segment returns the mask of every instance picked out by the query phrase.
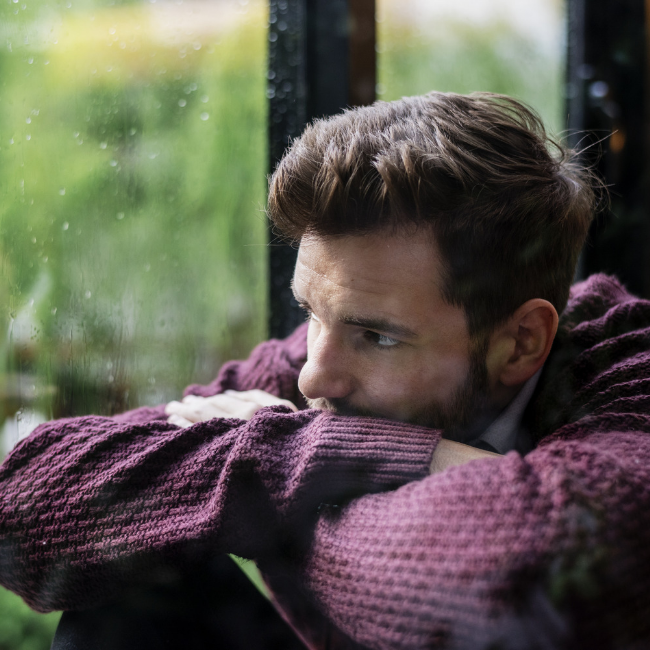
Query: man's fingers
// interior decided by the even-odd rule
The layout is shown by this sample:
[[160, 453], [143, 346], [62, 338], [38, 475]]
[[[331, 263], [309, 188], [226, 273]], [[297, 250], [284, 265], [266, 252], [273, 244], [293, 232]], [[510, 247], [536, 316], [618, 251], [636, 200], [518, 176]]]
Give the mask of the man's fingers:
[[264, 391], [258, 390], [240, 392], [231, 391], [208, 397], [202, 397], [191, 395], [184, 397], [182, 401], [172, 401], [166, 405], [165, 412], [169, 417], [168, 421], [181, 426], [187, 426], [192, 423], [206, 421], [215, 418], [236, 418], [246, 420], [250, 419], [258, 410], [266, 406], [277, 405], [283, 405], [297, 412], [296, 407], [290, 401], [281, 399]]
[[176, 414], [173, 414], [168, 417], [168, 422], [182, 428], [186, 428], [192, 425], [194, 423]]

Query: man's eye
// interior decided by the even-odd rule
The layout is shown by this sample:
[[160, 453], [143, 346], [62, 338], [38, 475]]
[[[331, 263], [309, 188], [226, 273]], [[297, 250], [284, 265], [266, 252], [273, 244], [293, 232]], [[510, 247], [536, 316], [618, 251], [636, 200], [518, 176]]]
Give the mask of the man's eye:
[[400, 344], [400, 341], [379, 333], [371, 331], [367, 331], [366, 336], [375, 346], [383, 348], [387, 348], [396, 346]]

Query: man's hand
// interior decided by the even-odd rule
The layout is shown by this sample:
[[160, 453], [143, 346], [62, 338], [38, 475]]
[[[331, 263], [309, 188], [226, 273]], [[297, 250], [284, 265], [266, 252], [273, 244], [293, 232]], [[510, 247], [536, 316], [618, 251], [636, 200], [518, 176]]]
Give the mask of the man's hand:
[[450, 467], [464, 464], [475, 459], [492, 458], [498, 458], [503, 457], [499, 454], [482, 450], [470, 446], [445, 439], [441, 439], [438, 444], [434, 453], [430, 469], [431, 474], [440, 472]]
[[236, 418], [248, 421], [257, 411], [266, 406], [283, 405], [294, 411], [298, 410], [294, 404], [287, 400], [281, 399], [264, 391], [255, 389], [248, 391], [238, 391], [228, 390], [223, 393], [209, 397], [202, 397], [191, 395], [184, 397], [181, 402], [173, 401], [165, 406], [165, 413], [169, 416], [167, 421], [180, 427], [188, 427], [195, 423], [216, 418]]

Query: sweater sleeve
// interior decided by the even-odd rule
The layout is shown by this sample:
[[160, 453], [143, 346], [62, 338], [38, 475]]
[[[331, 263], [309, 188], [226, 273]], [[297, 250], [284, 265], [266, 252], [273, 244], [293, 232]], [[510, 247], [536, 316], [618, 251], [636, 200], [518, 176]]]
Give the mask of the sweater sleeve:
[[356, 642], [372, 648], [491, 647], [507, 648], [556, 647], [586, 648], [619, 647], [629, 638], [647, 642], [650, 637], [650, 520], [650, 424], [644, 419], [633, 426], [629, 417], [594, 418], [575, 424], [565, 440], [544, 445], [523, 458], [513, 451], [500, 460], [475, 461], [411, 483], [391, 492], [361, 497], [342, 509], [322, 512], [311, 549], [303, 568], [303, 582], [329, 620]]
[[341, 509], [326, 510], [321, 514], [307, 559], [302, 566], [302, 581], [330, 621], [357, 643], [373, 648], [583, 648], [650, 647], [650, 380], [650, 303], [633, 298], [614, 280], [599, 275], [575, 289], [555, 355], [533, 411], [543, 432], [538, 447], [523, 458], [514, 451], [497, 460], [478, 460], [421, 479], [390, 492], [363, 496]]
[[303, 548], [310, 536], [321, 503], [339, 503], [360, 494], [393, 488], [425, 474], [438, 436], [430, 430], [382, 420], [363, 418], [343, 418], [316, 411], [290, 412], [282, 406], [261, 409], [251, 421], [216, 419], [183, 429], [158, 421], [129, 425], [102, 416], [55, 421], [40, 426], [8, 456], [0, 469], [0, 583], [22, 596], [28, 604], [39, 611], [88, 608], [108, 600], [133, 586], [147, 584], [171, 569], [182, 569], [185, 563], [205, 562], [216, 553], [231, 553], [250, 558], [266, 558]]

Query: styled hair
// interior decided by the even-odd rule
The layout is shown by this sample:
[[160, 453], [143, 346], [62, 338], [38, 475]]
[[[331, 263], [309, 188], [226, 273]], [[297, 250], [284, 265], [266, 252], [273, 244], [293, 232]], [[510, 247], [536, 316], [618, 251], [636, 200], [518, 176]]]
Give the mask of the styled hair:
[[595, 210], [597, 181], [592, 173], [578, 164], [573, 153], [548, 136], [538, 115], [523, 103], [502, 95], [475, 93], [467, 96], [434, 92], [346, 111], [334, 117], [315, 121], [293, 142], [270, 179], [268, 214], [277, 233], [295, 242], [307, 235], [321, 236], [358, 235], [378, 230], [432, 233], [444, 266], [443, 295], [449, 303], [464, 307], [471, 336], [488, 335], [528, 299], [545, 298], [561, 313], [566, 305], [577, 260]]

